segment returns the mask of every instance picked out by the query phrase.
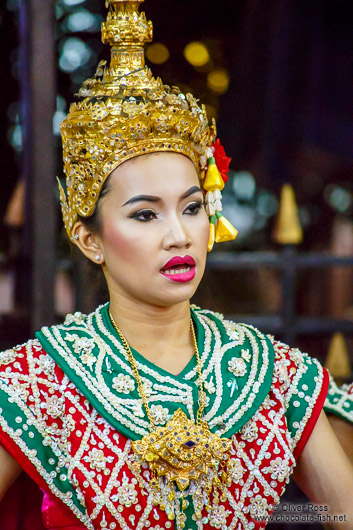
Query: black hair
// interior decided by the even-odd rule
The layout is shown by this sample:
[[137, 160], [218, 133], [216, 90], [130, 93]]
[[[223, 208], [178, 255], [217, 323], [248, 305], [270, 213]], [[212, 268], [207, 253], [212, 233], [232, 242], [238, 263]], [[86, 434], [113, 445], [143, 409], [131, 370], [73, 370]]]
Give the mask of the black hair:
[[[77, 264], [82, 263], [78, 269], [83, 276], [83, 284], [90, 287], [83, 293], [83, 311], [87, 313], [92, 312], [96, 306], [109, 300], [109, 293], [106, 281], [101, 266], [91, 261], [84, 258], [82, 254], [74, 244], [72, 247], [72, 257]], [[99, 207], [101, 199], [111, 191], [111, 182], [110, 180], [111, 174], [105, 181], [100, 192], [93, 214], [89, 217], [85, 217], [78, 215], [78, 219], [89, 231], [99, 233], [102, 228], [101, 212]]]

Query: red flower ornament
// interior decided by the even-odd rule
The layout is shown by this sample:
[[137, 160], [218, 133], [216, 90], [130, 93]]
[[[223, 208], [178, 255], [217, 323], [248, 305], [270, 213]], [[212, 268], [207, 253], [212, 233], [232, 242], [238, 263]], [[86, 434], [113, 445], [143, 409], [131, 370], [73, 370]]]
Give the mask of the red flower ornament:
[[215, 162], [218, 169], [225, 184], [228, 179], [229, 165], [231, 161], [231, 158], [226, 156], [225, 151], [218, 137], [216, 141], [213, 145]]

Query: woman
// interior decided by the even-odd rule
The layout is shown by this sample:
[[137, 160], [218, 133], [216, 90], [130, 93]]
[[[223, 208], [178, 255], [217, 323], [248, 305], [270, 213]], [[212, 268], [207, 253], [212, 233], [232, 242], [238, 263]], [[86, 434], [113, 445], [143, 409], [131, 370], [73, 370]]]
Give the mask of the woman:
[[62, 126], [66, 187], [60, 189], [64, 221], [69, 236], [89, 260], [101, 265], [108, 285], [110, 302], [89, 315], [69, 314], [62, 325], [42, 329], [35, 340], [1, 354], [0, 382], [1, 398], [1, 496], [23, 468], [45, 492], [43, 514], [46, 528], [200, 528], [264, 528], [292, 473], [313, 502], [329, 505], [330, 514], [345, 514], [347, 520], [340, 528], [352, 528], [351, 492], [353, 487], [353, 471], [321, 411], [328, 387], [328, 376], [317, 361], [266, 336], [250, 326], [237, 325], [212, 312], [189, 306], [189, 301], [202, 278], [207, 252], [215, 242], [235, 238], [236, 230], [222, 217], [221, 192], [226, 176], [227, 160], [203, 111], [192, 96], [162, 85], [144, 66], [143, 42], [151, 39], [152, 28], [133, 0], [111, 0], [107, 22], [103, 26], [103, 41], [113, 44], [110, 68], [100, 63], [95, 78], [85, 83], [80, 94], [85, 99], [73, 105]]

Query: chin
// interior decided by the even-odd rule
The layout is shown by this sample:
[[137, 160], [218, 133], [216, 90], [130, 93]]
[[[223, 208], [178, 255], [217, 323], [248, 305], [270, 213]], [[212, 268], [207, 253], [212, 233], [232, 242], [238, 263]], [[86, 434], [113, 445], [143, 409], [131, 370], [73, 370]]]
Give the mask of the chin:
[[164, 292], [160, 290], [158, 298], [154, 297], [149, 299], [145, 299], [145, 302], [151, 305], [162, 307], [168, 307], [180, 304], [189, 301], [197, 290], [197, 286], [185, 285], [182, 288], [180, 284], [177, 284], [178, 289], [173, 288], [172, 290], [168, 289], [169, 290]]
[[196, 291], [198, 286], [193, 286], [192, 288], [190, 285], [188, 289], [181, 289], [179, 293], [175, 293], [171, 294], [165, 298], [165, 305], [174, 305], [182, 303], [190, 300], [194, 295]]

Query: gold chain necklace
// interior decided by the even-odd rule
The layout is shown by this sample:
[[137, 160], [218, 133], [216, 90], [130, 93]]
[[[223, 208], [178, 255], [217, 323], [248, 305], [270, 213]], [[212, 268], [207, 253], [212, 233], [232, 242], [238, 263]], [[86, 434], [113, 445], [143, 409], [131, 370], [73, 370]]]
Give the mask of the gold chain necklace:
[[[114, 320], [110, 310], [109, 311], [110, 318], [114, 327], [117, 332], [126, 352], [138, 387], [138, 391], [144, 405], [152, 429], [155, 429], [155, 424], [150, 410], [141, 378], [133, 355], [130, 347], [126, 339]], [[203, 387], [201, 362], [193, 323], [191, 318], [190, 323], [190, 327], [194, 349], [197, 361], [197, 369], [199, 384], [199, 408], [197, 412], [197, 425], [201, 422], [202, 415], [206, 404], [206, 395]]]
[[[214, 487], [223, 491], [224, 485], [222, 479], [226, 479], [224, 471], [225, 460], [228, 458], [226, 454], [231, 446], [231, 441], [211, 432], [206, 422], [201, 419], [206, 403], [206, 396], [203, 385], [202, 376], [202, 367], [193, 323], [191, 318], [190, 326], [197, 363], [197, 369], [199, 384], [199, 407], [197, 414], [196, 423], [192, 422], [180, 408], [174, 414], [164, 427], [156, 427], [146, 396], [136, 362], [129, 345], [109, 310], [110, 319], [121, 340], [131, 366], [138, 387], [138, 391], [144, 405], [151, 427], [151, 432], [139, 440], [132, 442], [132, 447], [140, 462], [147, 462], [154, 475], [150, 483], [152, 489], [161, 494], [163, 487], [159, 479], [163, 476], [170, 487], [174, 482], [182, 493], [189, 486], [190, 482], [202, 480], [207, 497]], [[175, 519], [175, 510], [170, 503], [168, 511], [164, 501], [160, 503], [160, 507], [165, 509], [170, 519]], [[197, 519], [202, 517], [201, 510], [202, 502], [199, 501], [195, 514]], [[173, 503], [175, 496], [175, 488], [170, 490], [168, 497], [168, 502]], [[182, 511], [187, 506], [181, 493]], [[184, 525], [183, 516], [179, 522], [181, 529]], [[209, 511], [212, 507], [206, 506]]]

